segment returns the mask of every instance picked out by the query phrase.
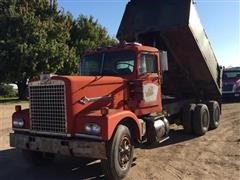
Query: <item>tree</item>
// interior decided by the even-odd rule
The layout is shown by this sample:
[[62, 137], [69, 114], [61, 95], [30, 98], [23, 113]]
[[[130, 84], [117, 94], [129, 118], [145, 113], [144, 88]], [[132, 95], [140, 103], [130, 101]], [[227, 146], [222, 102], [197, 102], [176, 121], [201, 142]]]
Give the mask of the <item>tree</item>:
[[0, 0], [0, 82], [13, 83], [17, 84], [18, 88], [18, 94], [20, 99], [24, 99], [26, 96], [27, 83], [28, 79], [42, 73], [71, 74], [77, 73], [79, 68], [79, 59], [87, 50], [95, 50], [97, 47], [110, 45], [116, 43], [116, 39], [110, 38], [105, 28], [100, 25], [94, 18], [81, 15], [77, 20], [73, 20], [71, 14], [60, 11], [58, 9], [56, 0]]
[[0, 96], [5, 97], [16, 97], [16, 93], [14, 89], [13, 90], [13, 86], [6, 84], [0, 84]]
[[0, 81], [11, 82], [16, 83], [18, 87], [18, 94], [20, 99], [25, 99], [26, 85], [27, 81], [30, 77], [44, 73], [62, 73], [69, 74], [76, 73], [78, 69], [78, 62], [75, 47], [73, 46], [69, 47], [70, 37], [70, 31], [72, 27], [72, 17], [58, 10], [56, 0], [0, 0]]
[[87, 17], [89, 16], [80, 15], [78, 19], [74, 21], [73, 26], [70, 32], [71, 34], [71, 43], [70, 41], [71, 46], [76, 47], [77, 53], [80, 58], [86, 51], [93, 51], [97, 49], [98, 47], [102, 47], [116, 44], [117, 40], [109, 36], [107, 31], [104, 27], [99, 24], [97, 20], [94, 20], [93, 16]]

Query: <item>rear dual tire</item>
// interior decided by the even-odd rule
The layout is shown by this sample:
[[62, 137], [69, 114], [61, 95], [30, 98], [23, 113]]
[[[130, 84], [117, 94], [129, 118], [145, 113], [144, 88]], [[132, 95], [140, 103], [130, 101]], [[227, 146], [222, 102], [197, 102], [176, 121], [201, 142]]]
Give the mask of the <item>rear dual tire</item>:
[[182, 120], [182, 124], [184, 128], [184, 132], [190, 134], [193, 132], [192, 123], [193, 125], [192, 119], [193, 121], [193, 116], [196, 105], [197, 104], [190, 104], [186, 105], [183, 109]]
[[193, 131], [196, 135], [201, 136], [205, 134], [208, 130], [210, 121], [210, 117], [208, 107], [204, 104], [197, 104], [194, 112], [193, 129]]
[[219, 104], [217, 101], [209, 101], [207, 105], [208, 105], [209, 112], [210, 116], [210, 120], [209, 129], [211, 129], [211, 130], [215, 129], [219, 126], [220, 116], [220, 111], [221, 113], [220, 109]]
[[219, 105], [217, 101], [210, 101], [206, 104], [208, 105], [202, 104], [189, 104], [184, 107], [183, 112], [182, 118], [182, 123], [184, 128], [184, 132], [189, 133], [193, 133], [199, 136], [201, 136], [205, 134], [208, 130], [209, 129], [215, 129], [219, 126], [220, 114], [220, 109]]

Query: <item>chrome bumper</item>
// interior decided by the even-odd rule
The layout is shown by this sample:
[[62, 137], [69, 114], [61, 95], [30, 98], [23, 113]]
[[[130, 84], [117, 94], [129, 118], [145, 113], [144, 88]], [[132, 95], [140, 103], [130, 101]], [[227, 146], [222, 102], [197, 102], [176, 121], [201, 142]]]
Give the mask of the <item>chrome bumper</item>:
[[73, 156], [92, 158], [102, 159], [106, 159], [106, 149], [105, 144], [104, 142], [92, 141], [85, 140], [81, 139], [68, 140], [64, 139], [60, 139], [47, 137], [43, 137], [27, 135], [15, 133], [10, 133], [10, 146], [12, 147], [29, 150], [59, 154]]

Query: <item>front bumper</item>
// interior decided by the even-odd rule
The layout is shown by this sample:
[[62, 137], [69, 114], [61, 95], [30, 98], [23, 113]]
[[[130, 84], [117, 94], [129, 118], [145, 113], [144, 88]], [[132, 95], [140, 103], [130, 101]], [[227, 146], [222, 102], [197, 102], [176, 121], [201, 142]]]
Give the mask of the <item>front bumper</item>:
[[105, 142], [88, 140], [80, 139], [62, 139], [50, 137], [43, 137], [31, 135], [22, 134], [14, 133], [10, 133], [10, 146], [13, 147], [28, 150], [58, 154], [73, 156], [92, 158], [102, 159], [106, 159], [106, 149]]

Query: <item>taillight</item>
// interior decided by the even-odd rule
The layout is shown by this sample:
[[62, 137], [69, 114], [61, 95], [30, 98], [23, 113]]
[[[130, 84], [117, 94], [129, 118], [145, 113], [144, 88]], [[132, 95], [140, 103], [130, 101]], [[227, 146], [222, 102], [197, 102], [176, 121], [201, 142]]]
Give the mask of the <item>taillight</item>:
[[102, 116], [107, 116], [105, 115], [109, 114], [109, 108], [107, 107], [103, 107], [102, 106], [101, 111]]

